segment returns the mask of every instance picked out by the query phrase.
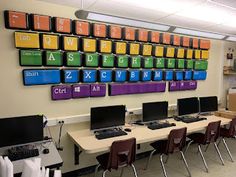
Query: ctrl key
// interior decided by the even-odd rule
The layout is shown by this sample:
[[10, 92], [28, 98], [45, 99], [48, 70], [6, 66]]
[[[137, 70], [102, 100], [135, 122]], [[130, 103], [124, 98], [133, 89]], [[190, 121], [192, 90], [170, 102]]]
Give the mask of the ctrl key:
[[59, 84], [61, 82], [60, 71], [61, 70], [55, 69], [47, 69], [49, 70], [43, 69], [34, 69], [36, 70], [30, 69], [26, 69], [24, 70], [23, 71], [23, 79], [24, 85], [28, 86], [33, 85], [37, 85], [54, 84]]

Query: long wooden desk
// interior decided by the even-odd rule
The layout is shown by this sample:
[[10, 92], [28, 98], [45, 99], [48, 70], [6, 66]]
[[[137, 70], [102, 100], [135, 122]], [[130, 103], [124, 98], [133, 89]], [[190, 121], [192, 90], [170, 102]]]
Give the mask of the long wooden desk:
[[92, 132], [88, 129], [70, 132], [68, 132], [69, 137], [71, 138], [74, 143], [75, 153], [75, 164], [79, 164], [79, 155], [81, 151], [78, 149], [80, 148], [86, 153], [96, 153], [106, 151], [108, 151], [113, 141], [118, 140], [126, 139], [128, 138], [135, 137], [138, 144], [150, 142], [167, 138], [171, 130], [174, 129], [185, 127], [187, 127], [187, 132], [188, 134], [199, 131], [203, 130], [207, 127], [208, 123], [216, 121], [221, 120], [221, 125], [225, 125], [229, 123], [231, 120], [225, 118], [213, 116], [204, 116], [208, 118], [207, 119], [202, 121], [191, 123], [184, 123], [180, 121], [176, 121], [173, 119], [169, 119], [167, 120], [171, 123], [175, 123], [177, 125], [176, 126], [154, 130], [149, 130], [146, 126], [132, 125], [134, 126], [127, 125], [124, 127], [128, 127], [132, 129], [132, 131], [127, 133], [129, 134], [128, 135], [111, 138], [101, 140], [97, 140]]

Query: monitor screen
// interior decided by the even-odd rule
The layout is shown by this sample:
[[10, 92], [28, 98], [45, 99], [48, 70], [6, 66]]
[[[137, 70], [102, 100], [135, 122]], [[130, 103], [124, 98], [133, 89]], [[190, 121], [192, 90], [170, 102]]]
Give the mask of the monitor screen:
[[197, 97], [190, 97], [192, 98], [188, 98], [178, 99], [177, 102], [178, 115], [180, 116], [182, 115], [186, 115], [195, 113], [199, 113], [199, 101]]
[[125, 110], [126, 110], [124, 105], [114, 105], [116, 106], [98, 107], [91, 108], [91, 125], [90, 129], [92, 130], [101, 129], [112, 127], [121, 126], [125, 124]]
[[41, 141], [43, 140], [43, 116], [35, 115], [31, 116], [14, 117], [10, 118], [1, 118], [0, 121], [0, 147], [10, 146], [15, 145], [23, 144], [32, 142]]
[[155, 102], [143, 103], [142, 107], [143, 115], [143, 122], [147, 122], [151, 121], [167, 119], [168, 115], [168, 102], [166, 101], [162, 102]]
[[209, 97], [201, 97], [199, 98], [200, 102], [200, 112], [210, 112], [217, 111], [218, 109], [218, 101], [217, 96], [213, 96]]

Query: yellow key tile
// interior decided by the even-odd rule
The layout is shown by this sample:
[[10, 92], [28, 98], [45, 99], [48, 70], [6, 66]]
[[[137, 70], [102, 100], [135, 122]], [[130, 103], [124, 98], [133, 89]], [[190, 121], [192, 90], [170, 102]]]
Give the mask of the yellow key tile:
[[126, 52], [127, 46], [125, 42], [116, 42], [115, 46], [116, 44], [116, 49], [115, 53], [118, 54], [126, 54]]
[[96, 39], [84, 38], [83, 41], [83, 51], [86, 52], [96, 52]]
[[40, 46], [39, 38], [39, 34], [37, 33], [33, 33], [19, 32], [15, 32], [15, 47], [18, 48], [39, 48]]
[[140, 44], [136, 43], [130, 43], [130, 47], [129, 45], [130, 49], [130, 55], [139, 55], [140, 48]]
[[177, 51], [177, 58], [184, 58], [184, 49], [182, 48], [178, 48]]
[[163, 57], [164, 53], [164, 47], [162, 46], [155, 46], [155, 56], [158, 57]]
[[166, 57], [174, 57], [175, 52], [175, 48], [173, 47], [167, 47]]
[[111, 53], [112, 51], [112, 41], [108, 40], [100, 40], [100, 52], [103, 53]]
[[146, 44], [145, 45], [144, 43], [143, 48], [142, 54], [148, 56], [150, 56], [152, 53], [152, 45]]
[[194, 58], [196, 59], [200, 59], [201, 57], [201, 51], [199, 50], [194, 50]]
[[209, 51], [207, 50], [201, 50], [201, 58], [204, 59], [208, 59], [209, 57]]
[[53, 49], [57, 50], [59, 47], [59, 37], [57, 35], [43, 34], [42, 37], [42, 43], [43, 49]]
[[64, 36], [63, 39], [63, 47], [64, 45], [63, 49], [69, 51], [77, 51], [78, 49], [78, 38], [76, 37], [68, 36]]
[[187, 53], [186, 58], [188, 59], [192, 59], [193, 57], [193, 50], [191, 49], [187, 49]]

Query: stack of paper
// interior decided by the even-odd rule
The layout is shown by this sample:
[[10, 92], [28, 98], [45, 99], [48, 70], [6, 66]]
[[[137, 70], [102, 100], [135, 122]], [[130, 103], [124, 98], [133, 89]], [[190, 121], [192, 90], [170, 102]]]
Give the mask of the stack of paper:
[[4, 158], [0, 156], [0, 177], [13, 177], [13, 165], [11, 161], [10, 161], [8, 157], [4, 157]]

